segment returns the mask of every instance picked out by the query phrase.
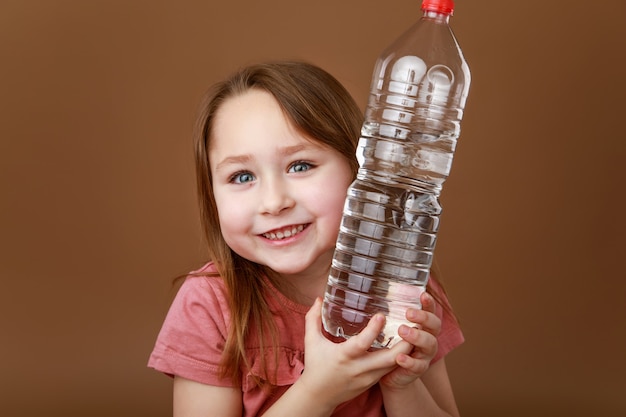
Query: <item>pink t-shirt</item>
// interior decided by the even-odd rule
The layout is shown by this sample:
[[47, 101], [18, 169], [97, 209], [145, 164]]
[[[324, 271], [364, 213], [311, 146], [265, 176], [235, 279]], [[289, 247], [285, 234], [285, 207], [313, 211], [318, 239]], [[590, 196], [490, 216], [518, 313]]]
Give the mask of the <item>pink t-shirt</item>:
[[[230, 323], [230, 312], [228, 307], [226, 289], [221, 277], [188, 276], [181, 286], [168, 313], [149, 360], [148, 366], [171, 376], [175, 375], [209, 385], [228, 387], [236, 386], [230, 380], [219, 378], [219, 366]], [[262, 353], [256, 341], [248, 341], [246, 351], [253, 369], [242, 374], [243, 417], [256, 416], [268, 409], [300, 376], [304, 368], [304, 347], [305, 315], [310, 307], [293, 302], [276, 290], [274, 296], [268, 298], [268, 303], [276, 322], [279, 335], [277, 385], [273, 392], [268, 392], [255, 385], [253, 376], [262, 377], [260, 369], [261, 355], [266, 355], [268, 363], [273, 363], [274, 351], [266, 348]], [[385, 416], [380, 388], [376, 385], [369, 390], [336, 408], [332, 416], [340, 417], [376, 417]], [[439, 306], [437, 313], [442, 319], [442, 330], [438, 338], [439, 350], [433, 362], [439, 359], [464, 341], [463, 335], [455, 320]], [[208, 263], [200, 272], [215, 272], [213, 265]], [[435, 281], [431, 280], [431, 291], [441, 291]]]

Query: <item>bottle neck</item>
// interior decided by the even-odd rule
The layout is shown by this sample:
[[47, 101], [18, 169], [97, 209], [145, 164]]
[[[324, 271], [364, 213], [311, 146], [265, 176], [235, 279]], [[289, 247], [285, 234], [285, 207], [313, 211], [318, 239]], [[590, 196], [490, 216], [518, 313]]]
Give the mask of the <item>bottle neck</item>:
[[444, 13], [435, 11], [427, 10], [423, 10], [423, 18], [426, 19], [434, 21], [438, 23], [443, 23], [448, 24], [449, 22], [450, 14], [448, 13]]

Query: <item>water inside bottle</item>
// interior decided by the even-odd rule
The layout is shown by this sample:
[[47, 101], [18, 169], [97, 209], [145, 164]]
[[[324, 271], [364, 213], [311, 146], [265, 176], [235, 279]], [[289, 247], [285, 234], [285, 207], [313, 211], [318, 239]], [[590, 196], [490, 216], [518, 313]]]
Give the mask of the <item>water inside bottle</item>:
[[374, 343], [373, 347], [392, 347], [398, 340], [397, 329], [402, 323], [412, 326], [405, 318], [406, 308], [420, 308], [420, 295], [425, 289], [432, 260], [441, 209], [435, 195], [419, 188], [374, 182], [368, 172], [360, 172], [358, 177], [367, 176], [367, 180], [358, 178], [349, 188], [324, 302], [323, 317], [325, 329], [334, 336], [348, 338], [359, 333], [375, 312], [382, 312], [387, 318], [386, 326]]

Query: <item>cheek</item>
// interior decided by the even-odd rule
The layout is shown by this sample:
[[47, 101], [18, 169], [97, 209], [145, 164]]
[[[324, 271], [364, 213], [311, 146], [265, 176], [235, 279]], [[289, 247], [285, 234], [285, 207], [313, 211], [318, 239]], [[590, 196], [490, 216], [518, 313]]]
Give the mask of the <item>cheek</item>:
[[247, 225], [241, 220], [247, 217], [239, 215], [233, 211], [225, 207], [221, 209], [218, 208], [219, 221], [222, 237], [229, 248], [240, 255], [246, 257], [241, 253], [242, 247], [242, 236], [247, 236]]
[[216, 204], [219, 221], [222, 231], [226, 239], [228, 234], [245, 228], [245, 224], [242, 220], [250, 217], [245, 214], [246, 206], [242, 198], [228, 198], [222, 195], [216, 194]]
[[330, 185], [326, 184], [326, 186], [320, 188], [321, 192], [311, 198], [320, 206], [320, 210], [327, 216], [339, 225], [343, 210], [348, 188], [350, 183], [346, 181], [335, 181]]

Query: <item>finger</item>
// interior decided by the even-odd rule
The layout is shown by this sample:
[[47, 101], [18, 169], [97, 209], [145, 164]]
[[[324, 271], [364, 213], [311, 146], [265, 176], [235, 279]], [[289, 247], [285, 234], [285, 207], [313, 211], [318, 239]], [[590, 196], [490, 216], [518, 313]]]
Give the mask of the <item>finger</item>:
[[416, 309], [411, 308], [407, 309], [406, 316], [407, 320], [415, 324], [417, 328], [425, 330], [437, 336], [440, 333], [442, 324], [441, 320], [438, 316], [433, 313], [427, 311]]
[[348, 339], [355, 348], [355, 352], [361, 353], [371, 347], [373, 343], [379, 336], [385, 324], [385, 317], [381, 314], [377, 312], [369, 321], [365, 328], [355, 336]]
[[402, 354], [410, 355], [413, 350], [414, 350], [414, 346], [406, 341], [401, 339], [392, 346], [389, 350], [393, 351], [395, 356]]
[[402, 339], [412, 345], [414, 348], [412, 356], [415, 358], [423, 358], [430, 359], [436, 355], [438, 348], [438, 344], [436, 336], [427, 331], [414, 328], [404, 325], [403, 325], [398, 329], [398, 333], [402, 338]]
[[422, 375], [428, 369], [429, 365], [430, 359], [423, 359], [415, 358], [411, 356], [405, 354], [401, 354], [397, 356], [396, 361], [397, 365], [406, 370], [410, 373], [416, 375]]
[[[358, 359], [361, 367], [373, 371], [375, 370], [380, 373], [377, 379], [390, 372], [397, 366], [396, 361], [396, 357], [398, 353], [410, 353], [413, 347], [407, 343], [401, 340], [391, 349], [384, 348], [376, 349], [372, 349], [372, 344], [380, 335], [385, 325], [386, 320], [384, 314], [378, 313], [371, 317], [365, 328], [356, 335], [348, 339], [343, 345], [345, 356], [353, 360]], [[396, 348], [397, 345], [407, 346], [403, 349], [400, 347]]]
[[434, 298], [427, 292], [423, 292], [420, 296], [421, 308], [422, 310], [434, 313], [436, 312], [436, 304]]
[[322, 334], [321, 323], [321, 309], [322, 303], [321, 298], [317, 297], [314, 303], [306, 314], [305, 319], [305, 342], [312, 339], [312, 338]]

